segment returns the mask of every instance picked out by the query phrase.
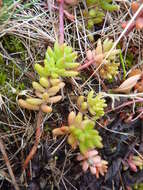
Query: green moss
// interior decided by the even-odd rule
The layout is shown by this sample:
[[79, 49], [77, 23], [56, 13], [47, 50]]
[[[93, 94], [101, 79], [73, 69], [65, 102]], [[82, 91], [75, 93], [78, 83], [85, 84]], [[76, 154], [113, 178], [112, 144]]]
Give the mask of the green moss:
[[0, 84], [2, 87], [5, 83], [7, 78], [7, 76], [5, 68], [5, 62], [3, 57], [0, 53]]
[[12, 35], [6, 35], [8, 36], [4, 36], [2, 39], [2, 44], [4, 48], [5, 48], [7, 52], [11, 54], [13, 53], [17, 54], [15, 55], [20, 57], [19, 58], [23, 61], [24, 61], [26, 56], [25, 52], [25, 48], [20, 38], [17, 37]]
[[5, 63], [2, 55], [0, 53], [0, 65], [6, 64]]
[[6, 81], [7, 76], [6, 75], [5, 73], [1, 72], [0, 73], [0, 85], [4, 85]]
[[127, 52], [126, 59], [125, 61], [127, 69], [130, 69], [133, 65], [134, 56], [132, 52]]
[[5, 96], [10, 100], [12, 100], [9, 103], [9, 108], [11, 109], [15, 109], [15, 105], [11, 102], [15, 102], [16, 97], [17, 95], [20, 91], [25, 89], [25, 87], [24, 83], [19, 82], [17, 79], [21, 74], [21, 70], [17, 67], [18, 66], [11, 61], [9, 61], [6, 65], [6, 62], [2, 55], [0, 53], [0, 94], [4, 95]]
[[133, 189], [136, 190], [143, 190], [143, 183], [138, 183], [140, 184], [135, 184]]

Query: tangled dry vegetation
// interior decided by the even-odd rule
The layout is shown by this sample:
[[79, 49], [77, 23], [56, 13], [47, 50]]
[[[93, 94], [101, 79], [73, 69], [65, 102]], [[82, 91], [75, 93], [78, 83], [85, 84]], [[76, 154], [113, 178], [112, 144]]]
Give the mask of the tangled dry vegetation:
[[119, 0], [44, 0], [0, 0], [0, 190], [12, 189], [47, 190], [54, 189], [89, 190], [112, 189], [143, 190], [143, 73], [143, 1]]

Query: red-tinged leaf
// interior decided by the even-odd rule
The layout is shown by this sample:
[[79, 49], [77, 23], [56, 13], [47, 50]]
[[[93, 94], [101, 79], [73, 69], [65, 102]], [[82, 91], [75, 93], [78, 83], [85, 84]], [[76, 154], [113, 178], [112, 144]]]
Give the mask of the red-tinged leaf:
[[0, 8], [1, 8], [3, 3], [2, 0], [0, 0]]
[[141, 75], [142, 74], [136, 74], [138, 75], [133, 75], [135, 76], [130, 77], [126, 80], [117, 88], [112, 90], [114, 92], [126, 93], [130, 93], [130, 92], [132, 89], [136, 84], [139, 79], [140, 79]]
[[131, 4], [132, 12], [134, 13], [138, 10], [139, 6], [140, 6], [138, 2], [134, 2]]
[[130, 160], [128, 160], [128, 165], [129, 163], [130, 168], [133, 172], [137, 172], [137, 168], [135, 164]]
[[140, 18], [137, 18], [136, 23], [136, 29], [141, 30], [143, 27], [143, 18], [142, 17], [138, 17]]

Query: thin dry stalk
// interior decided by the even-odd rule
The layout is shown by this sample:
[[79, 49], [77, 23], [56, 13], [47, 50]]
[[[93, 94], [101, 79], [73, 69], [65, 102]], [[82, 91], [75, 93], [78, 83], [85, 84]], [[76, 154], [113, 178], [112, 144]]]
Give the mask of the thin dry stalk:
[[8, 158], [4, 145], [2, 140], [0, 137], [0, 149], [2, 153], [3, 157], [8, 169], [10, 175], [12, 180], [12, 182], [16, 190], [20, 190], [16, 181], [13, 171]]

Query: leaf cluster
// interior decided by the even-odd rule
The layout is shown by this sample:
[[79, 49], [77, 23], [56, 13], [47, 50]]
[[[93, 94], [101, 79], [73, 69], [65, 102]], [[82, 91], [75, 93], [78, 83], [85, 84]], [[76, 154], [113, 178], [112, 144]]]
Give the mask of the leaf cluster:
[[[112, 39], [105, 39], [102, 44], [101, 39], [99, 39], [97, 43], [97, 48], [92, 51], [89, 50], [87, 55], [87, 58], [88, 60], [93, 59], [95, 61], [94, 65], [95, 67], [99, 67], [100, 64], [102, 64], [102, 66], [100, 66], [99, 71], [100, 77], [104, 79], [111, 80], [118, 74], [118, 69], [119, 65], [120, 65], [118, 61], [119, 59], [120, 49], [116, 49], [116, 48], [111, 51], [112, 47], [113, 47], [114, 43]], [[89, 53], [90, 55], [90, 57], [88, 57]]]
[[80, 96], [78, 98], [77, 103], [79, 108], [81, 112], [85, 112], [89, 111], [89, 112], [93, 117], [94, 120], [96, 120], [103, 116], [104, 114], [104, 109], [107, 105], [101, 94], [97, 94], [96, 98], [95, 96], [94, 98], [94, 92], [93, 90], [89, 92], [87, 96], [88, 97]]
[[94, 149], [95, 147], [100, 148], [104, 147], [103, 146], [101, 140], [102, 142], [102, 139], [99, 134], [99, 132], [94, 128], [95, 124], [95, 122], [87, 118], [83, 118], [83, 114], [79, 112], [77, 115], [73, 112], [71, 112], [68, 117], [68, 126], [62, 126], [61, 128], [57, 128], [53, 130], [53, 135], [56, 136], [60, 135], [69, 134], [68, 138], [68, 142], [72, 147], [74, 149], [78, 147], [79, 147], [80, 151], [83, 155], [85, 153], [90, 149]]
[[112, 4], [112, 0], [86, 0], [87, 8], [88, 6], [88, 11], [84, 11], [84, 15], [88, 18], [88, 24], [87, 22], [88, 29], [92, 29], [95, 23], [96, 24], [102, 23], [105, 16], [104, 10], [105, 11], [110, 11], [110, 12], [118, 10], [119, 7], [116, 5]]
[[55, 96], [60, 90], [60, 89], [64, 87], [65, 84], [59, 79], [49, 79], [44, 77], [40, 77], [39, 82], [35, 82], [35, 80], [32, 84], [34, 91], [35, 89], [35, 94], [33, 98], [33, 96], [29, 96], [25, 99], [27, 100], [20, 99], [18, 100], [19, 104], [22, 108], [25, 108], [29, 110], [37, 110], [41, 109], [43, 112], [48, 113], [52, 112], [52, 107], [48, 105], [50, 104], [56, 103], [61, 100], [62, 96], [60, 95]]
[[119, 7], [116, 5], [112, 4], [112, 0], [86, 0], [87, 6], [92, 6], [97, 5], [99, 6], [104, 10], [113, 12], [111, 11], [114, 11], [118, 10]]
[[75, 61], [77, 57], [77, 53], [73, 51], [72, 47], [68, 46], [65, 44], [59, 45], [57, 41], [56, 43], [55, 41], [54, 48], [52, 51], [51, 47], [48, 47], [45, 58], [44, 62], [44, 66], [42, 66], [39, 64], [35, 64], [35, 69], [38, 73], [40, 76], [56, 78], [61, 77], [73, 77], [77, 75], [78, 75], [77, 68], [79, 65], [79, 63], [75, 62]]

